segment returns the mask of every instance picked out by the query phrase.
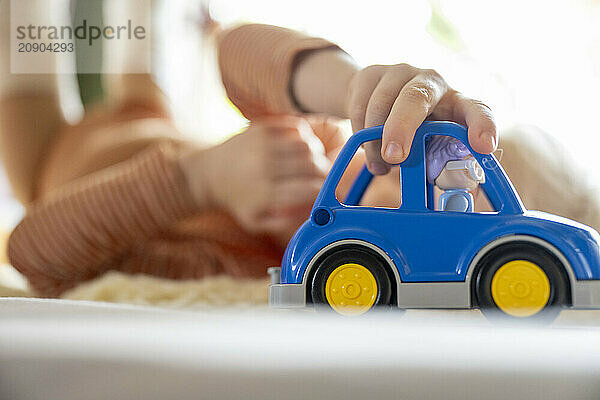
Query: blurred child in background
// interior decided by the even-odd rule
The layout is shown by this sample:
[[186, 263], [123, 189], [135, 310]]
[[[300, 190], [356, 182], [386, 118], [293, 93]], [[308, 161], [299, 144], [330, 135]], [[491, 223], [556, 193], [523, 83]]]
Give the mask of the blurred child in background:
[[[470, 144], [477, 152], [490, 153], [497, 148], [498, 138], [491, 113], [484, 103], [467, 98], [449, 86], [437, 72], [404, 64], [359, 67], [348, 54], [332, 42], [274, 26], [251, 24], [223, 30], [206, 18], [207, 27], [215, 36], [222, 81], [230, 99], [251, 122], [244, 132], [221, 144], [209, 148], [184, 138], [177, 130], [164, 95], [149, 74], [104, 75], [105, 101], [74, 122], [69, 117], [65, 104], [72, 104], [77, 97], [76, 87], [63, 74], [21, 75], [9, 73], [9, 0], [0, 0], [2, 38], [0, 44], [0, 126], [2, 158], [16, 196], [27, 208], [26, 216], [13, 232], [8, 248], [11, 264], [24, 274], [39, 295], [53, 296], [111, 269], [177, 279], [200, 278], [209, 275], [264, 276], [268, 266], [279, 265], [285, 244], [305, 218], [345, 136], [336, 120], [350, 118], [353, 130], [384, 124], [383, 142], [369, 144], [363, 158], [371, 172], [379, 176], [370, 196], [386, 196], [390, 186], [389, 165], [405, 160], [416, 128], [427, 118], [455, 121], [468, 126]], [[106, 3], [108, 23], [112, 7], [147, 20], [149, 10], [134, 9], [115, 1]], [[146, 60], [132, 48], [120, 62], [133, 63]], [[64, 6], [63, 20], [56, 20], [57, 26], [68, 22], [68, 1], [52, 3]], [[535, 176], [535, 167], [524, 165], [525, 172], [520, 177]], [[505, 162], [516, 164], [520, 161], [505, 152]], [[48, 57], [48, 62], [58, 64], [63, 54]]]

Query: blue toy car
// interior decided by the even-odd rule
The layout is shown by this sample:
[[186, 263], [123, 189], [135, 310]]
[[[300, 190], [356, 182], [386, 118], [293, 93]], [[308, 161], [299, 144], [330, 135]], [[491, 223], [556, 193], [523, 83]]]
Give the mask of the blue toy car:
[[[568, 219], [542, 212], [526, 210], [518, 194], [495, 156], [475, 153], [469, 145], [466, 128], [453, 122], [429, 121], [423, 123], [416, 132], [408, 158], [399, 165], [401, 173], [401, 205], [397, 208], [366, 207], [358, 205], [373, 176], [364, 168], [342, 203], [336, 197], [336, 187], [354, 155], [364, 142], [382, 139], [382, 126], [365, 129], [350, 137], [334, 163], [314, 204], [309, 218], [296, 232], [287, 246], [281, 268], [270, 268], [272, 282], [269, 289], [269, 302], [272, 307], [291, 308], [322, 304], [343, 315], [361, 314], [380, 306], [397, 305], [400, 309], [421, 308], [481, 308], [486, 315], [506, 315], [512, 318], [552, 320], [563, 307], [586, 309], [600, 308], [600, 235], [592, 228]], [[485, 181], [479, 185], [495, 212], [482, 212], [438, 211], [434, 205], [433, 185], [426, 180], [425, 148], [434, 135], [451, 136], [464, 144], [485, 173]]]

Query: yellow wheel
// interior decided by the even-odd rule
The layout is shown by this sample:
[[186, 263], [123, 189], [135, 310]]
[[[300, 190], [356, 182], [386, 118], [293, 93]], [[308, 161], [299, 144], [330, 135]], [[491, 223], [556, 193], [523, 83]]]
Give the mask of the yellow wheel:
[[479, 264], [475, 286], [476, 301], [484, 314], [491, 318], [500, 317], [518, 319], [525, 319], [540, 323], [548, 323], [554, 320], [564, 305], [568, 303], [568, 297], [569, 289], [567, 276], [562, 265], [555, 256], [547, 252], [542, 248], [528, 242], [515, 242], [498, 247], [484, 256]]
[[332, 308], [337, 312], [343, 315], [352, 315], [361, 314], [367, 311], [374, 305], [378, 292], [378, 287], [374, 276], [369, 270], [360, 264], [352, 263], [347, 263], [336, 268], [328, 277], [326, 283], [325, 292], [327, 301]]
[[517, 317], [526, 317], [531, 316], [541, 311], [546, 305], [550, 297], [551, 288], [549, 280], [545, 272], [537, 265], [529, 261], [523, 260], [515, 260], [503, 264], [496, 272], [493, 276], [491, 288], [492, 298], [500, 310], [509, 315]]
[[366, 250], [354, 247], [337, 250], [320, 261], [312, 278], [311, 285], [312, 302], [316, 305], [326, 305], [325, 309], [330, 309], [342, 315], [355, 316], [368, 312], [377, 306], [389, 305], [391, 297], [391, 283], [382, 260], [376, 255]]

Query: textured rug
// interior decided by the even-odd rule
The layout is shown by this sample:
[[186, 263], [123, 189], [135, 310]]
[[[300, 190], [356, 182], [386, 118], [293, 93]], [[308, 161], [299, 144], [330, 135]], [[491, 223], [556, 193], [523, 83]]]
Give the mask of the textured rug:
[[84, 283], [64, 293], [63, 298], [74, 300], [87, 300], [158, 306], [174, 308], [192, 308], [266, 305], [267, 301], [267, 295], [268, 279], [235, 279], [225, 276], [217, 276], [195, 281], [179, 281], [169, 280], [143, 275], [132, 276], [112, 271], [90, 282]]

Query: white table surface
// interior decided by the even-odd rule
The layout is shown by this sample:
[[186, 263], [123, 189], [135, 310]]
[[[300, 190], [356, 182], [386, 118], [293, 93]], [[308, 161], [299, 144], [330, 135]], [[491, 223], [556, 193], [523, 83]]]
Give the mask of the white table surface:
[[[0, 399], [20, 400], [171, 399], [473, 399], [600, 399], [600, 330], [593, 326], [583, 327], [575, 323], [560, 323], [551, 328], [494, 326], [472, 313], [423, 311], [415, 313], [391, 313], [363, 318], [330, 317], [306, 312], [278, 312], [260, 309], [183, 312], [150, 308], [75, 301], [6, 298], [0, 300]], [[591, 314], [593, 319], [600, 322], [600, 314]]]

